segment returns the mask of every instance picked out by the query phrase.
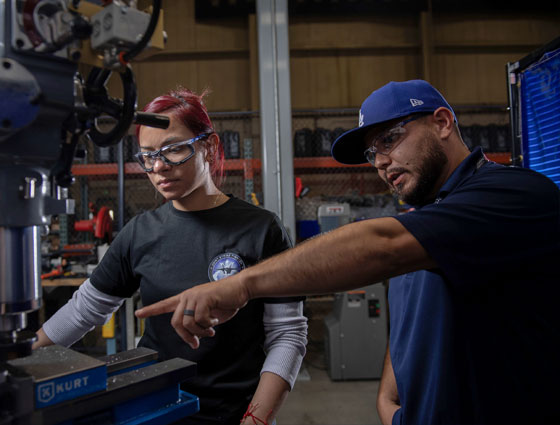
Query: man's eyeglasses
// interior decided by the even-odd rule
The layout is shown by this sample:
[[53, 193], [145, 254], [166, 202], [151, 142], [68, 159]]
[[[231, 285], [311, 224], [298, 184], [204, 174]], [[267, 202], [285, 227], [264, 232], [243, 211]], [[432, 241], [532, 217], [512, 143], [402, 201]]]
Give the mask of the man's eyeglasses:
[[372, 141], [369, 148], [365, 150], [364, 155], [367, 160], [371, 165], [375, 166], [375, 159], [377, 154], [389, 155], [403, 139], [403, 135], [407, 132], [404, 126], [408, 123], [423, 117], [428, 114], [419, 114], [398, 123], [379, 134]]
[[167, 164], [174, 165], [179, 165], [184, 163], [192, 157], [195, 153], [194, 142], [202, 139], [208, 137], [208, 134], [200, 134], [194, 138], [167, 145], [156, 151], [141, 152], [135, 153], [135, 158], [142, 167], [144, 171], [149, 172], [153, 171], [154, 165], [158, 158]]

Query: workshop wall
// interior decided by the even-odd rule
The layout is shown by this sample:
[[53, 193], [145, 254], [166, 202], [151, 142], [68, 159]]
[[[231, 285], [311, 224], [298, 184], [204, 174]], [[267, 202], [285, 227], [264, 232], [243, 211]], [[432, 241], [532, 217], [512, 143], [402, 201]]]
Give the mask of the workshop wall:
[[[541, 13], [533, 12], [529, 14], [519, 8], [516, 12], [484, 14], [461, 13], [459, 7], [457, 13], [421, 12], [415, 14], [323, 17], [305, 16], [290, 16], [290, 59], [293, 109], [358, 107], [365, 94], [391, 80], [429, 77], [432, 83], [441, 89], [452, 104], [505, 104], [507, 100], [505, 85], [505, 62], [516, 60], [558, 36], [560, 18], [557, 13], [548, 13], [544, 5]], [[208, 86], [214, 94], [207, 99], [208, 107], [214, 111], [241, 111], [258, 109], [257, 37], [255, 27], [255, 16], [195, 20], [195, 0], [167, 0], [164, 5], [165, 28], [169, 36], [166, 50], [142, 63], [134, 64], [140, 95], [139, 104], [143, 105], [154, 96], [180, 83], [199, 92]]]
[[144, 62], [133, 64], [139, 89], [139, 105], [144, 105], [152, 98], [178, 85], [182, 85], [195, 91], [200, 92], [206, 88], [210, 88], [214, 95], [207, 99], [207, 106], [213, 111], [238, 111], [251, 109], [250, 97], [249, 30], [248, 18], [221, 19], [217, 21], [195, 22], [194, 1], [171, 0], [164, 3], [164, 25], [168, 38], [165, 51]]
[[[367, 94], [389, 81], [424, 77], [440, 89], [455, 108], [464, 138], [470, 148], [481, 144], [487, 152], [499, 152], [507, 163], [510, 142], [508, 124], [505, 64], [517, 60], [558, 36], [560, 13], [550, 13], [546, 6], [531, 5], [531, 10], [476, 12], [481, 6], [451, 12], [442, 2], [433, 1], [431, 13], [420, 7], [357, 15], [339, 14], [290, 14], [289, 23], [293, 147], [295, 172], [309, 196], [296, 199], [296, 219], [313, 218], [317, 204], [328, 200], [372, 203], [363, 196], [382, 193], [387, 190], [371, 167], [348, 169], [329, 161], [330, 145], [336, 136], [356, 123], [357, 109]], [[215, 12], [196, 17], [200, 7], [194, 0], [165, 0], [164, 19], [168, 42], [164, 51], [146, 60], [132, 64], [137, 79], [140, 107], [159, 94], [180, 85], [199, 91], [210, 89], [206, 102], [216, 128], [226, 145], [227, 173], [224, 190], [241, 198], [262, 200], [260, 168], [258, 164], [237, 161], [260, 158], [258, 43], [254, 10], [244, 2], [244, 13], [223, 14], [224, 2], [216, 1]], [[135, 177], [138, 189], [126, 195], [131, 214], [145, 201], [137, 198], [146, 191], [139, 188], [148, 182], [140, 176], [128, 176], [127, 181]], [[118, 80], [113, 78], [110, 88], [118, 93]], [[234, 2], [228, 2], [227, 7], [234, 8]]]

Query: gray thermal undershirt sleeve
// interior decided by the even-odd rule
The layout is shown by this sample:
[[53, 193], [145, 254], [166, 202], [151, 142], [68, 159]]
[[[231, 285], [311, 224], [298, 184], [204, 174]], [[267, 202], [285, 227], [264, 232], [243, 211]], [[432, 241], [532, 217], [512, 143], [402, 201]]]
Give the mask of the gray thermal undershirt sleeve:
[[48, 338], [56, 344], [68, 347], [80, 339], [97, 325], [103, 325], [109, 320], [113, 312], [115, 311], [122, 305], [124, 298], [108, 295], [96, 289], [88, 278], [74, 293], [71, 299], [61, 308], [47, 321], [43, 325], [43, 330]]
[[298, 302], [271, 304], [265, 303], [263, 318], [265, 337], [264, 348], [267, 355], [261, 372], [272, 372], [284, 379], [293, 388], [306, 351], [307, 337], [307, 319], [303, 314], [303, 302]]
[[[261, 371], [274, 373], [281, 377], [293, 388], [296, 379], [306, 350], [307, 338], [307, 319], [303, 314], [303, 302], [294, 302], [293, 303], [265, 304], [263, 319], [265, 334], [265, 341], [264, 345], [267, 356]], [[112, 313], [122, 305], [124, 298], [108, 295], [96, 289], [88, 279], [80, 287], [74, 294], [72, 298], [43, 325], [43, 329], [48, 338], [56, 344], [69, 347], [97, 325], [102, 325], [110, 319]]]

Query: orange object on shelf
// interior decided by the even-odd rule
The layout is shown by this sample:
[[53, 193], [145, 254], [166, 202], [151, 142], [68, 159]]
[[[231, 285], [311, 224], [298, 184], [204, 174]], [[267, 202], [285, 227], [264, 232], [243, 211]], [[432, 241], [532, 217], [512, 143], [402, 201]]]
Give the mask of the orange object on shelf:
[[58, 267], [54, 269], [47, 273], [41, 274], [41, 279], [47, 279], [62, 275], [63, 274], [63, 270], [62, 266], [58, 266]]
[[91, 243], [80, 243], [78, 244], [71, 244], [63, 246], [62, 255], [65, 258], [79, 256], [84, 256], [95, 255], [95, 244]]

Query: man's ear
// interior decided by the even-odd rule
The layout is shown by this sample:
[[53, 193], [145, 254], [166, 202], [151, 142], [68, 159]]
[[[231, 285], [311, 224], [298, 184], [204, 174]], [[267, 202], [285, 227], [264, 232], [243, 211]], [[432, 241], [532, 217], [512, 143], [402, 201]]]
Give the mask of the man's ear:
[[445, 139], [449, 137], [455, 128], [454, 115], [448, 108], [443, 107], [439, 107], [432, 115], [434, 122], [437, 126], [437, 130], [436, 130], [441, 138]]

